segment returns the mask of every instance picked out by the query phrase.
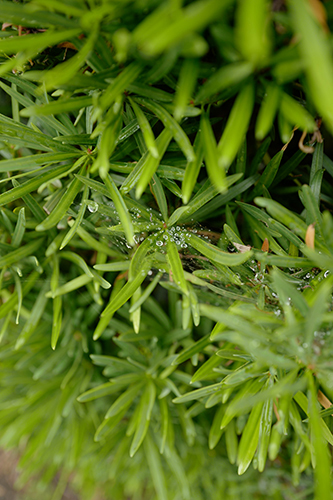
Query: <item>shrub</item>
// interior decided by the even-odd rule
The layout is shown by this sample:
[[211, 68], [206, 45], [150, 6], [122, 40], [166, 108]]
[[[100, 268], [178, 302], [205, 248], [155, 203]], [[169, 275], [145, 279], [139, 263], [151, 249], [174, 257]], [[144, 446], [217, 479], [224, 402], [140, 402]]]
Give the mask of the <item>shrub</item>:
[[44, 494], [55, 476], [59, 479], [51, 498], [60, 499], [69, 480], [83, 498], [176, 500], [218, 498], [331, 498], [331, 469], [333, 374], [331, 357], [333, 244], [332, 193], [333, 162], [329, 157], [333, 126], [332, 1], [304, 0], [197, 0], [191, 1], [121, 0], [37, 0], [18, 2], [0, 1], [2, 113], [0, 117], [1, 164], [0, 319], [1, 447], [20, 449], [21, 485], [34, 476]]

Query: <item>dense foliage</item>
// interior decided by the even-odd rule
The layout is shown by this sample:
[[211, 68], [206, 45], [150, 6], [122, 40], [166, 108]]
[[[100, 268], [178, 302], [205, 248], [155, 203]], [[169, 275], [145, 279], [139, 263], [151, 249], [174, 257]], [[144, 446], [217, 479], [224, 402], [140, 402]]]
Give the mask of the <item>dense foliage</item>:
[[333, 236], [332, 197], [333, 69], [332, 53], [333, 1], [305, 0], [30, 0], [0, 2], [0, 78], [2, 113], [0, 117], [0, 298], [0, 391], [1, 447], [20, 449], [21, 485], [35, 476], [43, 498], [60, 499], [68, 481], [84, 499], [177, 500], [219, 498], [330, 499], [331, 491], [332, 400], [333, 396], [332, 335]]

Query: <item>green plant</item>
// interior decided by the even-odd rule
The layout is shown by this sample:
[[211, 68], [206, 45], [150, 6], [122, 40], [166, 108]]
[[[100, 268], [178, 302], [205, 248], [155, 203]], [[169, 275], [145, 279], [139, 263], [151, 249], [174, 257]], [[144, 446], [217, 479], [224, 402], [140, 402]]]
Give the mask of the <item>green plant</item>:
[[331, 358], [333, 242], [332, 195], [333, 162], [324, 152], [323, 139], [333, 132], [332, 1], [320, 1], [214, 0], [179, 1], [133, 0], [34, 0], [19, 2], [1, 1], [0, 75], [4, 113], [0, 115], [1, 190], [0, 291], [0, 384], [1, 446], [20, 448], [21, 484], [34, 476], [43, 492], [57, 473], [61, 475], [52, 499], [60, 498], [69, 480], [85, 499], [98, 494], [114, 499], [236, 499], [245, 493], [255, 498], [331, 498], [331, 468], [333, 375]]

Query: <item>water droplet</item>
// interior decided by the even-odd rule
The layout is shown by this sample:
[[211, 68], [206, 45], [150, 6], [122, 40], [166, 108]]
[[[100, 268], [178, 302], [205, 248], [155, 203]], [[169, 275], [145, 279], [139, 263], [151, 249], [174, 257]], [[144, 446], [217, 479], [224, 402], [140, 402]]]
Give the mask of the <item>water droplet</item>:
[[325, 279], [329, 274], [330, 272], [328, 269], [327, 271], [325, 271], [324, 275]]
[[97, 203], [94, 201], [90, 200], [87, 206], [88, 210], [92, 213], [96, 213], [99, 207], [98, 203]]
[[182, 243], [181, 246], [181, 248], [187, 248], [187, 244], [186, 243]]
[[160, 247], [163, 246], [163, 242], [159, 240], [157, 240], [156, 243], [156, 245]]

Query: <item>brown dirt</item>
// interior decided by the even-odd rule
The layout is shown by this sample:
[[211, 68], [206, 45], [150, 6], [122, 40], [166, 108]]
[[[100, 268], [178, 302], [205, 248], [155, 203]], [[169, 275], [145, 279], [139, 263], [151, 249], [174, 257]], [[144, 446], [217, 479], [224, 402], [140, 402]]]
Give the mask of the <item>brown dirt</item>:
[[[6, 451], [0, 450], [0, 500], [26, 500], [28, 495], [29, 499], [34, 497], [33, 490], [33, 485], [29, 485], [29, 487], [23, 490], [16, 490], [14, 485], [19, 475], [17, 468], [18, 457], [16, 453], [11, 451]], [[61, 500], [79, 500], [75, 494], [69, 490], [66, 490]]]

